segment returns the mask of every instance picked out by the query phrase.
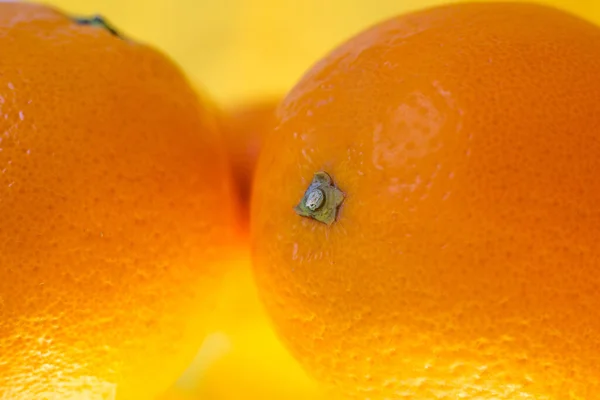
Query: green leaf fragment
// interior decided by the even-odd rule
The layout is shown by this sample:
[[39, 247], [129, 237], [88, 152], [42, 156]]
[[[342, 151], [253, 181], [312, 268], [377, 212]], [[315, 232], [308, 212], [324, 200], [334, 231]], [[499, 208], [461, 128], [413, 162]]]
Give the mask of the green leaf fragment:
[[75, 23], [82, 25], [87, 25], [97, 27], [104, 29], [113, 35], [119, 38], [123, 38], [123, 36], [103, 17], [99, 15], [95, 15], [90, 17], [76, 17], [72, 18]]

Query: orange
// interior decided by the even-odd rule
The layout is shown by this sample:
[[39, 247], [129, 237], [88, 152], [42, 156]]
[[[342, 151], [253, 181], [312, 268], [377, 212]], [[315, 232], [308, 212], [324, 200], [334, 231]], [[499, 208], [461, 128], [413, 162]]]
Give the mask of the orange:
[[242, 207], [241, 214], [243, 225], [247, 226], [249, 214], [249, 204], [254, 173], [257, 161], [264, 138], [270, 131], [274, 122], [275, 111], [278, 101], [269, 98], [261, 101], [250, 102], [241, 104], [226, 110], [223, 116], [223, 131], [225, 136], [236, 189], [237, 197]]
[[[275, 131], [266, 140], [256, 173], [251, 228], [254, 270], [261, 295], [281, 339], [309, 373], [348, 399], [600, 399], [600, 391], [600, 219], [600, 101], [600, 81], [600, 28], [561, 11], [537, 5], [508, 3], [475, 3], [431, 8], [391, 19], [353, 37], [316, 64], [297, 84], [279, 107]], [[319, 171], [322, 179], [305, 192]]]
[[234, 239], [234, 202], [224, 146], [211, 104], [195, 94], [178, 68], [152, 49], [116, 35], [99, 19], [76, 21], [53, 8], [25, 3], [1, 2], [0, 11], [0, 153], [0, 398], [13, 400], [96, 399], [149, 399], [166, 389], [193, 358], [206, 333], [205, 318], [216, 302], [213, 295]]

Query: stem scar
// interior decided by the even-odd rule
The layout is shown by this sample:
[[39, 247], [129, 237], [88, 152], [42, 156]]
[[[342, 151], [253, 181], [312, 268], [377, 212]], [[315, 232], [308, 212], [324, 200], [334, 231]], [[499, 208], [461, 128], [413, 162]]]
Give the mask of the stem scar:
[[315, 174], [311, 183], [305, 192], [303, 197], [294, 209], [298, 215], [316, 220], [331, 226], [336, 219], [338, 210], [344, 199], [344, 193], [336, 187], [330, 175], [323, 171], [320, 171]]

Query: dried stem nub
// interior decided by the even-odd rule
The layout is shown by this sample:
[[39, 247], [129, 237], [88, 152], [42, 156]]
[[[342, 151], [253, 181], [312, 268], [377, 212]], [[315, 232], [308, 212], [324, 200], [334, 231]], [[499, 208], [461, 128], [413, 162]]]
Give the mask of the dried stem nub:
[[304, 217], [310, 218], [329, 225], [333, 224], [336, 219], [339, 207], [342, 203], [344, 199], [344, 193], [335, 186], [330, 175], [323, 171], [320, 171], [315, 174], [311, 183], [305, 192], [303, 197], [294, 209], [297, 214]]

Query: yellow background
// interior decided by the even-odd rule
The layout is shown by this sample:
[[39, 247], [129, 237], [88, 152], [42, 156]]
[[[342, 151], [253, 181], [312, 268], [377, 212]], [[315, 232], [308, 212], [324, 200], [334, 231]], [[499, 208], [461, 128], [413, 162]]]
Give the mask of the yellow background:
[[[73, 13], [90, 14], [101, 13], [128, 36], [152, 44], [166, 52], [183, 67], [193, 82], [204, 88], [222, 104], [226, 105], [255, 98], [283, 94], [313, 62], [350, 35], [382, 19], [409, 10], [444, 2], [437, 0], [88, 0], [49, 0], [53, 4]], [[272, 399], [320, 399], [315, 386], [282, 347], [271, 330], [254, 292], [248, 259], [241, 259], [238, 270], [233, 271], [223, 292], [219, 318], [215, 323], [215, 332], [207, 338], [194, 363], [164, 400], [187, 399], [217, 400]], [[545, 2], [574, 12], [600, 24], [600, 0], [555, 0]]]
[[[258, 95], [278, 94], [288, 89], [299, 76], [316, 60], [341, 41], [369, 25], [401, 12], [448, 1], [438, 0], [49, 0], [53, 4], [78, 13], [102, 13], [127, 34], [163, 49], [184, 67], [193, 80], [206, 88], [214, 97], [223, 102], [239, 101]], [[550, 0], [546, 2], [575, 12], [600, 22], [600, 0]]]

